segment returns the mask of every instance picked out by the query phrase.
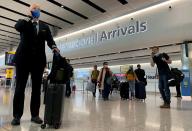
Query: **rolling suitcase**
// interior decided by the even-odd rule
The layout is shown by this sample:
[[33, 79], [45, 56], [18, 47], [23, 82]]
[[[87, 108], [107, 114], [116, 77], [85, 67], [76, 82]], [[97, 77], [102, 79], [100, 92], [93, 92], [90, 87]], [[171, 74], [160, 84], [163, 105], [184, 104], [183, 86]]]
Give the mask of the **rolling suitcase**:
[[146, 99], [146, 94], [145, 83], [143, 82], [137, 82], [135, 85], [135, 96], [137, 99], [144, 100]]
[[46, 93], [45, 109], [44, 118], [44, 122], [41, 126], [42, 129], [46, 128], [46, 125], [52, 126], [56, 129], [58, 129], [60, 126], [62, 122], [64, 99], [65, 98], [64, 96], [66, 88], [67, 87], [63, 84], [49, 84]]
[[129, 99], [129, 83], [127, 82], [121, 82], [120, 85], [120, 96], [122, 100], [126, 100]]
[[45, 104], [46, 98], [46, 93], [48, 85], [48, 80], [43, 80], [43, 89], [44, 95], [44, 99], [43, 103]]
[[67, 60], [60, 55], [61, 54], [55, 53], [54, 52], [53, 59], [53, 63], [51, 71], [48, 77], [49, 83], [45, 92], [45, 97], [44, 101], [45, 103], [44, 122], [41, 126], [42, 129], [44, 129], [48, 123], [49, 126], [53, 126], [57, 130], [60, 126], [62, 122], [64, 98], [66, 89], [66, 83], [69, 79], [69, 72], [68, 68], [69, 66], [66, 61]]

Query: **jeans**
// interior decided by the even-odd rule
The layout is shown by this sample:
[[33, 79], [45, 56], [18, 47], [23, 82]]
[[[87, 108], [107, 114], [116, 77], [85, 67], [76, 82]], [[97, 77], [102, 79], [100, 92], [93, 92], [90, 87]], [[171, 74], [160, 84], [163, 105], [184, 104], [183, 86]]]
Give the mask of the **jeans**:
[[93, 93], [93, 96], [97, 95], [96, 94], [97, 81], [98, 80], [92, 80], [92, 83], [96, 84], [95, 85], [95, 89]]
[[165, 75], [159, 75], [159, 89], [163, 99], [166, 104], [170, 104], [171, 95], [170, 94], [170, 90], [168, 84], [168, 75], [164, 74]]
[[108, 99], [110, 91], [111, 85], [110, 85], [106, 83], [104, 83], [104, 88], [102, 92], [102, 95], [104, 99], [107, 98]]
[[131, 80], [133, 81], [129, 81], [129, 87], [131, 95], [128, 96], [136, 97], [135, 96], [135, 80]]

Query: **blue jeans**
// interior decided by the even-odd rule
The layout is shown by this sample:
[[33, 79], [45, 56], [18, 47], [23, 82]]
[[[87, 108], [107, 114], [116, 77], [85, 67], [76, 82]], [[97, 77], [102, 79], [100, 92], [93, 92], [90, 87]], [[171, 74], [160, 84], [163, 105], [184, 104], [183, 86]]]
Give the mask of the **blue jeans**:
[[135, 80], [131, 80], [133, 81], [127, 81], [129, 82], [129, 86], [130, 92], [129, 90], [130, 94], [129, 96], [134, 97], [135, 97]]
[[108, 99], [111, 87], [111, 85], [109, 85], [106, 83], [104, 83], [104, 88], [102, 94], [103, 98], [107, 98]]
[[171, 95], [170, 94], [170, 90], [168, 84], [168, 75], [166, 74], [162, 74], [164, 75], [159, 75], [159, 89], [163, 99], [166, 104], [170, 104]]

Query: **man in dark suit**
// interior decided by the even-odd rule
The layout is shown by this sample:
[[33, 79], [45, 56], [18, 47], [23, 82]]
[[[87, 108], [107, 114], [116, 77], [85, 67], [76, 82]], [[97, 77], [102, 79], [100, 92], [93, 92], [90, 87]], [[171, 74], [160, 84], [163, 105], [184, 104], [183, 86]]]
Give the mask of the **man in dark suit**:
[[47, 41], [48, 46], [54, 51], [59, 52], [58, 48], [57, 48], [50, 31], [49, 27], [40, 21], [39, 22], [40, 12], [40, 6], [36, 4], [32, 4], [30, 7], [30, 18], [26, 20], [21, 20], [21, 19], [16, 23], [15, 28], [18, 32], [20, 32], [21, 41], [16, 51], [15, 61], [16, 65], [16, 86], [13, 103], [13, 116], [14, 118], [11, 123], [13, 125], [20, 125], [20, 120], [23, 114], [24, 106], [25, 89], [27, 80], [30, 72], [32, 80], [32, 82], [31, 103], [30, 101], [31, 121], [35, 123], [40, 124], [42, 123], [42, 119], [39, 117], [40, 101], [41, 85], [43, 72], [46, 65], [45, 45], [45, 41]]
[[146, 83], [145, 74], [145, 72], [142, 68], [141, 70], [141, 65], [139, 63], [137, 66], [137, 70], [136, 68], [135, 72], [137, 76], [139, 81]]

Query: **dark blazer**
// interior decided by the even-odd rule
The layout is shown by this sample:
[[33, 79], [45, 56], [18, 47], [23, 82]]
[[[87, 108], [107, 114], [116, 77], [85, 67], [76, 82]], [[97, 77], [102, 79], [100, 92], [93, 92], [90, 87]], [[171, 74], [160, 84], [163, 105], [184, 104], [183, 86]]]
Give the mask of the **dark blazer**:
[[34, 32], [34, 28], [31, 20], [28, 21], [21, 19], [16, 23], [15, 28], [19, 33], [20, 31], [20, 36], [21, 40], [19, 45], [16, 51], [15, 60], [16, 65], [19, 64], [21, 64], [27, 62], [30, 58], [30, 60], [34, 60], [35, 62], [40, 64], [44, 66], [46, 65], [45, 45], [45, 41], [46, 41], [48, 46], [52, 49], [56, 47], [56, 45], [54, 41], [49, 28], [48, 25], [45, 24], [39, 21], [39, 30], [38, 34], [35, 34]]
[[139, 81], [144, 81], [145, 75], [145, 71], [142, 69], [136, 69], [135, 72]]

